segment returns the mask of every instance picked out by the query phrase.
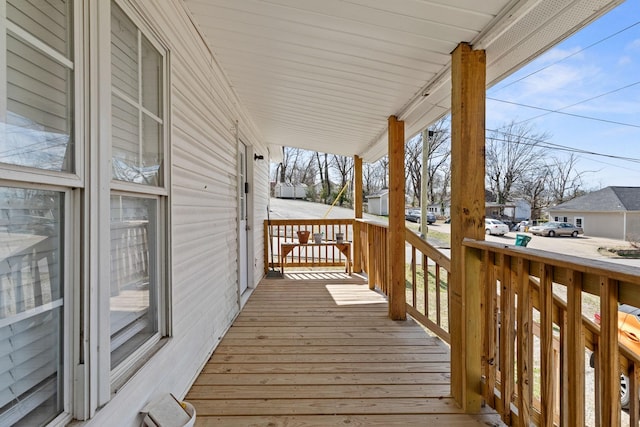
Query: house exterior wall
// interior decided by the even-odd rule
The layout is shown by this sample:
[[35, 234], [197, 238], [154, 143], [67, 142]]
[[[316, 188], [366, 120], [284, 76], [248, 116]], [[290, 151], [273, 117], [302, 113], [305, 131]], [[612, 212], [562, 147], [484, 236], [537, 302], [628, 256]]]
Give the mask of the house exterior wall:
[[623, 240], [625, 239], [624, 224], [624, 214], [621, 212], [579, 212], [557, 211], [550, 210], [549, 214], [552, 220], [558, 217], [561, 221], [565, 216], [568, 222], [575, 224], [576, 217], [583, 218], [583, 228], [586, 236], [600, 237]]
[[[126, 28], [135, 43], [162, 59], [149, 65], [160, 77], [148, 84], [156, 89], [158, 112], [157, 125], [162, 175], [161, 183], [144, 186], [112, 176], [112, 151], [120, 123], [114, 118], [112, 64], [125, 57], [138, 62], [138, 52], [114, 53], [113, 18], [109, 0], [69, 2], [69, 22], [74, 34], [65, 42], [74, 54], [61, 74], [74, 76], [60, 85], [73, 128], [64, 129], [78, 148], [72, 154], [79, 165], [60, 171], [61, 178], [37, 165], [6, 162], [0, 165], [0, 186], [4, 199], [0, 204], [0, 211], [9, 225], [17, 224], [12, 202], [29, 212], [28, 225], [34, 223], [33, 208], [9, 194], [24, 190], [42, 194], [40, 200], [57, 199], [55, 215], [42, 219], [57, 227], [48, 258], [63, 259], [46, 271], [49, 282], [59, 281], [59, 323], [55, 325], [58, 353], [51, 357], [62, 389], [55, 399], [61, 406], [52, 410], [56, 425], [64, 425], [73, 418], [86, 420], [80, 425], [139, 426], [142, 420], [140, 412], [148, 402], [170, 392], [182, 399], [263, 274], [263, 223], [268, 203], [268, 151], [180, 0], [115, 0], [135, 31], [130, 31], [126, 19], [114, 21]], [[145, 264], [152, 272], [135, 284], [141, 289], [147, 286], [147, 310], [155, 315], [151, 339], [145, 338], [124, 359], [115, 361], [110, 323], [113, 313], [139, 310], [134, 300], [128, 310], [112, 309], [110, 281], [118, 275], [113, 256], [124, 252], [113, 244], [113, 198], [137, 198], [155, 207], [135, 218], [146, 232], [137, 238], [143, 249], [122, 255], [123, 262]], [[239, 194], [245, 187], [239, 184], [239, 140], [247, 146], [247, 179], [250, 191], [247, 224], [248, 292], [240, 296], [239, 273]], [[23, 417], [20, 396], [11, 394], [8, 407], [0, 403], [0, 425], [4, 415]], [[36, 350], [17, 351], [0, 338], [1, 352], [10, 346], [17, 364], [30, 363]], [[0, 332], [18, 321], [10, 318], [31, 315], [21, 308], [6, 314], [2, 305]], [[13, 37], [22, 31], [16, 23], [6, 23], [3, 10], [0, 31]], [[49, 9], [47, 2], [11, 2], [12, 11], [24, 7]], [[12, 59], [30, 56], [29, 50], [16, 42]], [[153, 75], [139, 62], [125, 69], [140, 75]], [[5, 126], [7, 92], [0, 99], [0, 125]], [[52, 51], [33, 24], [33, 40]], [[21, 244], [38, 235], [29, 233], [14, 238]], [[50, 101], [34, 87], [35, 101]], [[146, 142], [147, 135], [136, 128], [130, 132]], [[117, 97], [137, 100], [136, 96], [121, 90]], [[9, 49], [0, 40], [3, 61]], [[136, 113], [129, 114], [132, 122], [143, 123]], [[8, 236], [3, 228], [0, 242], [4, 245]], [[7, 84], [7, 76], [0, 72], [0, 83]], [[263, 160], [254, 159], [253, 153], [265, 156]], [[38, 183], [52, 190], [37, 190]], [[65, 1], [54, 6], [64, 10]], [[129, 210], [141, 211], [140, 204]]]
[[375, 215], [388, 215], [389, 210], [388, 207], [389, 202], [388, 199], [388, 193], [377, 196], [368, 198], [368, 213]]
[[629, 241], [640, 242], [640, 212], [628, 212], [626, 216], [626, 222], [625, 239]]
[[[234, 95], [212, 56], [197, 33], [179, 1], [140, 1], [131, 1], [168, 45], [172, 56], [170, 74], [172, 175], [171, 198], [171, 240], [172, 266], [171, 291], [172, 337], [93, 418], [87, 425], [120, 425], [138, 426], [140, 422], [139, 411], [151, 400], [166, 392], [183, 398], [200, 370], [239, 311], [237, 255], [238, 241], [237, 160], [236, 120], [239, 135], [254, 151], [266, 154], [267, 150], [248, 126], [234, 99]], [[262, 278], [262, 269], [257, 267], [263, 258], [262, 225], [268, 201], [268, 160], [254, 161], [251, 154], [248, 161], [253, 171], [253, 210], [251, 245], [253, 271], [249, 273], [251, 288]]]

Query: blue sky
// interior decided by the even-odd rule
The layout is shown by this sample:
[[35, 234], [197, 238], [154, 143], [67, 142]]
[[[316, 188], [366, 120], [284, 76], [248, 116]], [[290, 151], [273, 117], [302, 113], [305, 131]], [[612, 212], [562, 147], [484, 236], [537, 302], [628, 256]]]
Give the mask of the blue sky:
[[[537, 133], [545, 132], [551, 135], [549, 141], [554, 144], [600, 154], [636, 159], [631, 161], [590, 154], [579, 154], [577, 169], [585, 171], [583, 178], [586, 189], [596, 189], [611, 185], [640, 186], [640, 1], [628, 0], [623, 4], [553, 48], [520, 70], [487, 91], [487, 134], [513, 120], [517, 122], [525, 121]], [[521, 105], [533, 106], [548, 110], [560, 110], [571, 115], [553, 113], [525, 107]], [[569, 153], [548, 148], [549, 153], [558, 156], [565, 156]], [[587, 116], [598, 120], [593, 120], [575, 116]], [[494, 101], [488, 98], [495, 98], [505, 102]]]

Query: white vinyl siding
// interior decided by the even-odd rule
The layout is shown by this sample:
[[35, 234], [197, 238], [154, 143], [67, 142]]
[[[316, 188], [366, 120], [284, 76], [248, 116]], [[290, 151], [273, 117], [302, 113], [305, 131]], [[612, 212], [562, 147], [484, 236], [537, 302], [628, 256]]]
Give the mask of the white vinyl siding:
[[[3, 316], [12, 316], [12, 332], [28, 336], [23, 347], [33, 358], [13, 349], [12, 359], [37, 369], [25, 374], [33, 381], [21, 383], [30, 396], [14, 385], [12, 393], [22, 393], [20, 414], [47, 402], [42, 398], [55, 396], [55, 409], [44, 418], [23, 420], [38, 426], [59, 413], [53, 424], [65, 425], [73, 416], [91, 425], [140, 425], [139, 411], [152, 399], [169, 392], [181, 398], [239, 311], [237, 255], [238, 251], [238, 136], [259, 154], [268, 154], [245, 110], [180, 1], [118, 0], [116, 8], [137, 28], [116, 38], [116, 43], [135, 40], [135, 44], [116, 50], [112, 57], [110, 2], [82, 2], [38, 0], [1, 0], [0, 20], [6, 24], [0, 35], [0, 83], [12, 96], [0, 99], [0, 131], [15, 136], [15, 147], [30, 147], [39, 155], [29, 158], [28, 150], [0, 161], [0, 186], [60, 194], [65, 212], [56, 246], [58, 270], [42, 255], [33, 263], [26, 257], [2, 286], [22, 275], [22, 291], [3, 295]], [[248, 276], [256, 281], [262, 276], [262, 223], [268, 202], [268, 161], [254, 161], [249, 150], [249, 177], [253, 203], [248, 210], [255, 256]], [[116, 332], [112, 338], [111, 293], [122, 295], [134, 289], [139, 316], [114, 323]], [[49, 295], [28, 284], [46, 280], [61, 282], [60, 298]], [[116, 198], [149, 202], [154, 208], [119, 210]], [[145, 343], [123, 357], [115, 353], [126, 347], [137, 332]], [[30, 228], [50, 226], [34, 217], [47, 217], [31, 208]], [[113, 159], [123, 159], [122, 178], [114, 176]], [[12, 370], [5, 353], [0, 354], [0, 368]], [[6, 385], [7, 371], [1, 371], [0, 387]], [[4, 243], [2, 232], [6, 222], [0, 218], [0, 243]], [[15, 419], [1, 418], [0, 425], [11, 425]], [[35, 388], [30, 387], [44, 375], [48, 379]], [[39, 364], [44, 360], [55, 361], [57, 371], [52, 371], [53, 364]], [[72, 29], [85, 31], [75, 38]], [[0, 341], [8, 336], [0, 329]], [[42, 352], [28, 346], [42, 346]]]
[[[178, 396], [184, 396], [200, 368], [207, 359], [239, 311], [237, 258], [238, 248], [238, 159], [235, 126], [237, 119], [241, 139], [257, 153], [265, 155], [265, 161], [255, 161], [250, 153], [249, 158], [255, 179], [249, 186], [255, 200], [249, 219], [253, 215], [254, 253], [258, 267], [250, 270], [249, 277], [258, 280], [262, 272], [262, 221], [265, 217], [268, 198], [268, 172], [267, 149], [260, 142], [239, 106], [239, 102], [180, 2], [134, 2], [133, 6], [169, 47], [171, 57], [169, 70], [171, 110], [166, 122], [170, 123], [171, 145], [170, 159], [171, 277], [171, 338], [160, 351], [145, 364], [144, 375], [134, 375], [95, 416], [96, 425], [112, 423], [114, 419], [122, 420], [122, 425], [135, 425], [138, 409], [131, 402], [146, 402], [163, 393], [171, 392]], [[167, 370], [167, 365], [181, 368]], [[145, 104], [145, 109], [151, 110], [151, 106]]]

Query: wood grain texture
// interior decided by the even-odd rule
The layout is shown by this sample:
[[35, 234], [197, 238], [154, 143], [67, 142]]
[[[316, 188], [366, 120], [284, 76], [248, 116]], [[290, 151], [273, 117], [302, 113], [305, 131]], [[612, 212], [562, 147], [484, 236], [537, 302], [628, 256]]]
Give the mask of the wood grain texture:
[[388, 318], [388, 305], [380, 293], [370, 290], [366, 282], [355, 283], [321, 280], [300, 281], [284, 279], [266, 279], [260, 284], [196, 380], [186, 398], [197, 410], [197, 426], [329, 426], [338, 425], [375, 426], [426, 425], [469, 426], [494, 425], [499, 422], [499, 415], [480, 412], [472, 415], [464, 414], [450, 396], [450, 355], [448, 349], [438, 338], [429, 335], [413, 319], [394, 321]]
[[480, 320], [481, 312], [481, 299], [479, 281], [476, 274], [463, 278], [465, 270], [480, 263], [470, 253], [467, 257], [468, 266], [464, 264], [462, 242], [464, 238], [484, 239], [485, 193], [485, 102], [486, 80], [486, 56], [484, 50], [475, 50], [467, 43], [460, 43], [452, 53], [451, 72], [452, 89], [451, 98], [451, 279], [449, 283], [451, 319], [450, 329], [452, 353], [452, 394], [463, 407], [475, 410], [482, 404], [481, 386], [474, 375], [479, 372], [482, 351]]
[[388, 280], [389, 286], [389, 317], [394, 320], [406, 320], [405, 268], [405, 195], [404, 134], [404, 121], [398, 121], [394, 115], [388, 118], [389, 186], [388, 256], [389, 270]]

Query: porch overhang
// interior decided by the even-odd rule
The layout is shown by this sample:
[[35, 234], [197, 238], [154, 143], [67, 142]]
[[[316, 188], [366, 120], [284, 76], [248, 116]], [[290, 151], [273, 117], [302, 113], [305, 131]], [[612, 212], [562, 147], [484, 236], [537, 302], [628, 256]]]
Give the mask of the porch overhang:
[[392, 115], [405, 122], [405, 135], [408, 139], [449, 112], [451, 104], [451, 53], [460, 42], [468, 42], [476, 49], [485, 49], [487, 62], [486, 83], [489, 87], [618, 4], [622, 0], [583, 0], [563, 2], [553, 0], [429, 1], [404, 0], [391, 2], [382, 0], [323, 1], [305, 0], [236, 1], [232, 0], [183, 0], [192, 18], [246, 109], [246, 116], [240, 119], [269, 144], [271, 158], [277, 158], [281, 145], [350, 156], [358, 155], [366, 162], [375, 161], [387, 153], [386, 119]]

